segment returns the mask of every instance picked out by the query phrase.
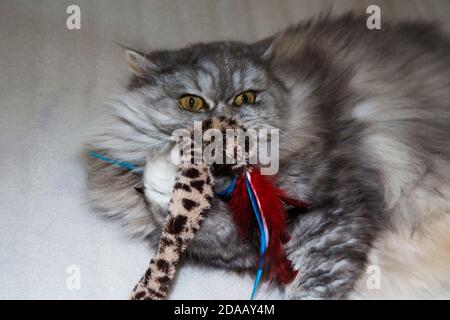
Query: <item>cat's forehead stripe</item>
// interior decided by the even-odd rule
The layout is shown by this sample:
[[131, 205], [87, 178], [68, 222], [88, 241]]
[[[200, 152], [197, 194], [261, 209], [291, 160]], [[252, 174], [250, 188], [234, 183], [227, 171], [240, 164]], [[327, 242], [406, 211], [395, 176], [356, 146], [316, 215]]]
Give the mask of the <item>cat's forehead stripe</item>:
[[219, 67], [215, 64], [210, 61], [202, 61], [200, 65], [199, 66], [200, 70], [204, 71], [204, 72], [209, 74], [210, 76], [215, 78], [219, 77], [220, 71]]
[[199, 71], [197, 75], [197, 83], [201, 92], [210, 97], [214, 94], [215, 88], [217, 83], [213, 76], [211, 74], [201, 71]]
[[232, 78], [233, 83], [234, 87], [235, 88], [239, 88], [237, 87], [241, 86], [241, 70], [238, 70], [234, 72]]

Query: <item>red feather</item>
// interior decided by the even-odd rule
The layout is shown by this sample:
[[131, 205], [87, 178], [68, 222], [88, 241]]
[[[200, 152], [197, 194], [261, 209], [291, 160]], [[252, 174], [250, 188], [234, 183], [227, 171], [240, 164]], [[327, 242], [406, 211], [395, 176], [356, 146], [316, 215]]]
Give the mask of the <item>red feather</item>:
[[285, 203], [300, 209], [310, 209], [311, 207], [311, 205], [310, 204], [294, 198], [286, 196], [285, 194], [281, 195], [280, 196], [280, 200], [281, 200]]
[[[302, 207], [307, 207], [308, 205], [300, 201], [287, 197], [285, 192], [276, 186], [274, 182], [267, 176], [262, 176], [258, 168], [253, 168], [250, 174], [252, 182], [253, 190], [259, 200], [261, 207], [261, 215], [263, 215], [269, 232], [269, 242], [264, 261], [266, 267], [269, 271], [269, 279], [277, 278], [280, 282], [285, 284], [291, 282], [294, 278], [296, 274], [286, 256], [283, 245], [289, 240], [289, 236], [287, 232], [286, 213], [282, 201], [295, 206]], [[236, 186], [230, 198], [229, 205], [235, 220], [243, 236], [247, 238], [253, 216], [250, 199], [248, 195], [244, 176], [240, 176], [237, 180]]]
[[254, 168], [250, 173], [254, 192], [258, 198], [261, 206], [261, 213], [266, 221], [269, 234], [269, 242], [265, 257], [265, 263], [269, 270], [269, 278], [272, 279], [276, 277], [280, 282], [285, 284], [291, 282], [294, 278], [296, 274], [286, 256], [283, 244], [289, 240], [289, 236], [287, 232], [286, 213], [280, 198], [285, 196], [285, 192], [276, 186], [272, 180], [267, 176], [263, 176], [258, 169]]
[[244, 176], [239, 176], [237, 179], [235, 188], [234, 189], [229, 200], [228, 204], [231, 210], [234, 219], [244, 239], [248, 238], [249, 231], [251, 226], [252, 212], [250, 199], [246, 189], [246, 185]]

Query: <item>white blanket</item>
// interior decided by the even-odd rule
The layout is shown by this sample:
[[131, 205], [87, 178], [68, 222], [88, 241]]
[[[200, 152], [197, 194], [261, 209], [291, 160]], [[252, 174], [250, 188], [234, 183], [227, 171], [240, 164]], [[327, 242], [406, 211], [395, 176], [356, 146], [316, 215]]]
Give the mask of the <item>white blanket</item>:
[[[237, 1], [123, 1], [119, 0], [77, 1], [81, 8], [81, 30], [66, 30], [66, 8], [71, 1], [40, 1], [0, 0], [0, 166], [0, 299], [125, 299], [145, 269], [152, 254], [146, 243], [127, 239], [118, 224], [99, 218], [86, 204], [85, 175], [80, 154], [81, 147], [88, 130], [102, 124], [93, 120], [99, 113], [104, 99], [119, 92], [126, 82], [127, 70], [121, 49], [113, 45], [114, 40], [140, 49], [182, 46], [189, 42], [225, 39], [254, 40], [267, 36], [293, 22], [303, 19], [331, 6], [329, 1]], [[181, 269], [170, 298], [247, 299], [252, 291], [253, 277], [186, 265]], [[448, 22], [449, 1], [441, 0], [426, 5], [411, 1], [383, 2], [387, 17], [397, 14], [412, 17], [428, 13], [431, 19]], [[340, 1], [334, 4], [333, 12], [342, 12], [352, 8], [364, 9], [362, 3], [351, 1]], [[282, 294], [276, 290], [268, 290], [258, 297], [280, 298]]]

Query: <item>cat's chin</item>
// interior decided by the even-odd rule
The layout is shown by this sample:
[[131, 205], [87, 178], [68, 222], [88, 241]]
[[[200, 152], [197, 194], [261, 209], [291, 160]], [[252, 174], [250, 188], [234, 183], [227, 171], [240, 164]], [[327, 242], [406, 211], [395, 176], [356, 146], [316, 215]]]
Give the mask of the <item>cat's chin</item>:
[[156, 154], [152, 153], [148, 155], [144, 171], [144, 186], [146, 199], [150, 203], [159, 205], [163, 209], [167, 209], [170, 201], [173, 186], [175, 182], [175, 178], [177, 171], [177, 166], [172, 159], [172, 154], [170, 149], [167, 148]]

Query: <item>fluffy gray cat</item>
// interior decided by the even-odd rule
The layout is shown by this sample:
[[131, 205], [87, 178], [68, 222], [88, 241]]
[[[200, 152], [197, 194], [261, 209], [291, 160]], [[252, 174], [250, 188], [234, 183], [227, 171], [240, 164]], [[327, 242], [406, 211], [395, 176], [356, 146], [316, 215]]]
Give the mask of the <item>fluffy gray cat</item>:
[[[296, 197], [313, 202], [314, 209], [307, 213], [295, 216], [288, 225], [292, 239], [285, 245], [288, 257], [299, 272], [295, 280], [285, 288], [285, 298], [290, 299], [317, 298], [422, 298], [443, 296], [450, 288], [450, 136], [450, 41], [431, 25], [412, 23], [384, 25], [382, 30], [367, 30], [365, 17], [347, 16], [319, 19], [298, 25], [257, 43], [222, 42], [193, 45], [183, 49], [151, 52], [146, 55], [127, 50], [128, 62], [133, 73], [128, 92], [114, 101], [109, 123], [88, 147], [92, 150], [145, 167], [145, 175], [124, 170], [93, 159], [88, 162], [90, 195], [93, 205], [106, 216], [122, 218], [131, 234], [144, 236], [153, 244], [157, 243], [172, 185], [173, 169], [167, 158], [167, 144], [174, 129], [192, 127], [194, 121], [220, 115], [236, 117], [248, 128], [280, 128], [280, 168], [277, 178], [283, 187]], [[214, 266], [235, 270], [254, 269], [258, 252], [256, 241], [242, 241], [224, 202], [215, 198], [212, 212], [188, 250], [187, 257]], [[190, 112], [180, 107], [179, 98], [188, 95], [199, 97], [204, 103], [203, 109]], [[236, 107], [232, 99], [244, 92], [253, 92], [256, 99]], [[145, 180], [145, 194], [139, 191]]]

